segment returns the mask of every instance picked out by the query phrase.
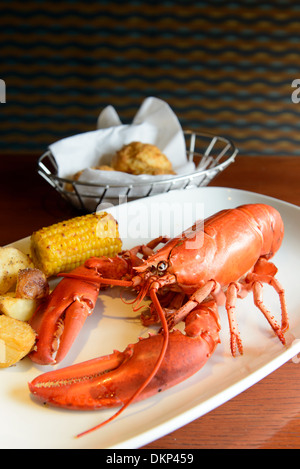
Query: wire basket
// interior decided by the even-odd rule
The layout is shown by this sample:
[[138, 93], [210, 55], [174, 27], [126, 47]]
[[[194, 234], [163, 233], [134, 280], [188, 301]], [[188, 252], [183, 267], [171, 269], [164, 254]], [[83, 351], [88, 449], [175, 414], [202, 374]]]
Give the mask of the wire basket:
[[94, 212], [101, 203], [108, 203], [113, 205], [117, 205], [123, 202], [137, 199], [180, 189], [184, 190], [208, 185], [212, 179], [225, 169], [233, 162], [238, 151], [233, 143], [226, 138], [210, 134], [190, 131], [184, 131], [186, 143], [188, 161], [195, 163], [195, 171], [190, 174], [180, 175], [172, 175], [168, 178], [160, 181], [135, 183], [130, 185], [115, 184], [105, 185], [93, 184], [82, 181], [77, 181], [59, 177], [57, 164], [53, 156], [50, 151], [45, 152], [38, 160], [38, 173], [53, 187], [60, 193], [63, 198], [76, 208], [85, 212]]

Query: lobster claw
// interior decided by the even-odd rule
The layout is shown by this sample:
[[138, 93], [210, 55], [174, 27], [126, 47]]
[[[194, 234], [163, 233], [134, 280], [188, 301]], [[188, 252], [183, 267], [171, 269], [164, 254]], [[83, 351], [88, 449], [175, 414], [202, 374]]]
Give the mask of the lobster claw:
[[[99, 278], [83, 265], [74, 270], [73, 273], [82, 277], [82, 279], [63, 279], [44, 302], [39, 306], [31, 320], [30, 323], [37, 334], [37, 342], [34, 351], [30, 354], [30, 358], [36, 363], [43, 365], [48, 365], [58, 363], [62, 361], [66, 355], [82, 327], [86, 319], [94, 310], [99, 292], [100, 286]], [[85, 282], [83, 278], [87, 279]]]
[[[145, 339], [141, 339], [135, 344], [131, 344], [122, 352], [116, 351], [110, 355], [94, 359], [62, 369], [48, 372], [34, 379], [29, 385], [30, 391], [38, 398], [51, 405], [70, 409], [89, 410], [117, 407], [125, 404], [149, 376], [157, 360], [162, 345], [163, 335], [152, 335]], [[186, 379], [200, 369], [212, 353], [208, 341], [189, 337], [177, 330], [170, 333], [168, 349], [164, 360], [158, 372], [145, 389], [139, 395], [135, 401], [147, 398], [176, 384]]]
[[[168, 346], [162, 362], [157, 372], [153, 374], [153, 370], [158, 359], [164, 340], [163, 334], [151, 335], [147, 338], [141, 339], [135, 344], [128, 345], [124, 352], [114, 351], [112, 354], [46, 373], [34, 379], [29, 385], [30, 392], [40, 400], [54, 406], [78, 410], [90, 410], [117, 407], [122, 407], [113, 417], [94, 428], [83, 433], [80, 436], [98, 428], [114, 418], [132, 402], [147, 398], [183, 381], [198, 371], [206, 362], [214, 351], [220, 340], [219, 335], [220, 328], [216, 304], [205, 306], [200, 305], [194, 313], [191, 321], [199, 324], [193, 330], [193, 338], [176, 330], [172, 331], [169, 335]], [[187, 330], [191, 327], [189, 323]]]

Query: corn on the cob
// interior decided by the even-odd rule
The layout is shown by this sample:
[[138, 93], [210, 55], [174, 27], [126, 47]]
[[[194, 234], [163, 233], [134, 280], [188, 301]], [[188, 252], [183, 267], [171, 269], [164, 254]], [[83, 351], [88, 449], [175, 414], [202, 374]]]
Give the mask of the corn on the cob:
[[105, 212], [98, 212], [100, 213], [91, 214], [74, 218], [42, 229], [33, 233], [31, 237], [31, 253], [32, 259], [36, 267], [43, 271], [48, 278], [61, 272], [68, 272], [79, 266], [91, 257], [107, 256], [111, 257], [121, 251], [122, 243], [119, 236], [117, 223], [113, 217]]

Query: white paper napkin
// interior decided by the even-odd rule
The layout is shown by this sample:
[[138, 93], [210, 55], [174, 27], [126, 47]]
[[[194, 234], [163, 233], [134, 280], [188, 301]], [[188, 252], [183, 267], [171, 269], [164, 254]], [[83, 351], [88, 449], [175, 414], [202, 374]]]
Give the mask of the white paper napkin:
[[[79, 171], [84, 170], [80, 177], [79, 181], [102, 185], [124, 185], [150, 181], [162, 180], [170, 177], [170, 175], [153, 176], [149, 175], [133, 175], [117, 171], [102, 171], [89, 169], [103, 164], [109, 165], [112, 157], [126, 144], [136, 141], [156, 145], [168, 158], [171, 162], [174, 170], [177, 174], [187, 174], [194, 171], [194, 164], [187, 161], [184, 135], [178, 119], [168, 104], [158, 98], [148, 97], [143, 103], [135, 116], [131, 125], [123, 125], [116, 111], [111, 105], [106, 107], [99, 116], [97, 124], [97, 130], [87, 132], [63, 139], [50, 145], [49, 149], [54, 157], [58, 166], [58, 175], [63, 178], [70, 178]], [[89, 194], [93, 191], [97, 194], [94, 188], [88, 188]], [[81, 188], [87, 194], [87, 185]]]

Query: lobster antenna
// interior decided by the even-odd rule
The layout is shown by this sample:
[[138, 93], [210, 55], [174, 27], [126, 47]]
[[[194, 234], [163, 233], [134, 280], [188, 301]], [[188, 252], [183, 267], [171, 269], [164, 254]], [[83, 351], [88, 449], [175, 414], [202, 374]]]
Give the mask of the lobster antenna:
[[148, 286], [146, 283], [141, 289], [136, 299], [135, 298], [135, 303], [136, 303], [133, 309], [134, 311], [138, 311], [143, 306], [140, 306], [141, 304], [148, 292]]
[[156, 293], [157, 289], [151, 289], [150, 294], [151, 298], [158, 313], [162, 324], [163, 338], [163, 343], [161, 351], [157, 361], [153, 370], [145, 381], [137, 390], [127, 402], [111, 417], [99, 424], [90, 429], [83, 432], [77, 435], [76, 438], [79, 438], [99, 429], [109, 423], [115, 419], [131, 404], [150, 382], [156, 374], [160, 367], [165, 356], [166, 351], [168, 346], [169, 338], [169, 331], [167, 322], [162, 308], [157, 297]]

